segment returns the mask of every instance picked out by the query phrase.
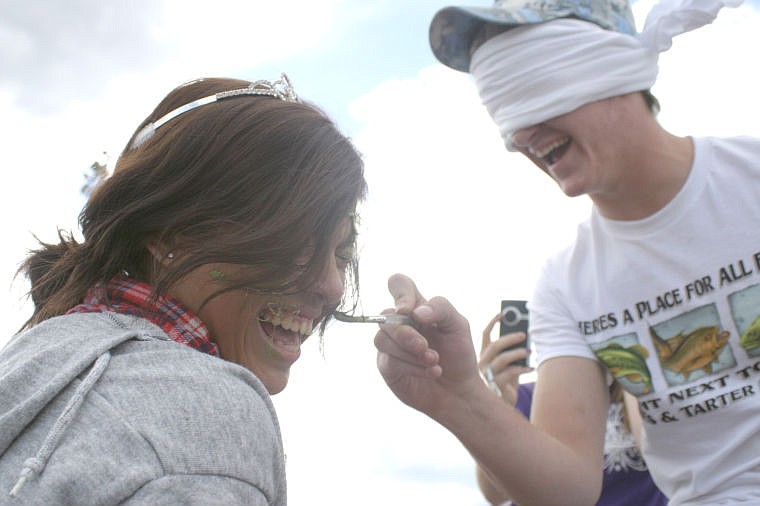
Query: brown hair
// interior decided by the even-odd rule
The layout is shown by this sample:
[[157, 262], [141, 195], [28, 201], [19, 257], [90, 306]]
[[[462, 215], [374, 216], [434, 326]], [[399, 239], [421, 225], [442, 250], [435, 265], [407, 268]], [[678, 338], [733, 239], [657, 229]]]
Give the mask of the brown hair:
[[[162, 293], [184, 275], [203, 264], [219, 262], [251, 266], [250, 274], [214, 294], [244, 287], [251, 290], [284, 292], [303, 289], [315, 281], [330, 255], [329, 244], [346, 217], [354, 217], [356, 204], [366, 193], [362, 159], [350, 141], [340, 133], [333, 122], [314, 105], [302, 102], [287, 102], [274, 97], [249, 95], [227, 98], [193, 109], [169, 121], [138, 147], [130, 148], [137, 133], [146, 125], [179, 106], [215, 93], [249, 86], [249, 81], [216, 78], [193, 81], [172, 90], [138, 128], [117, 161], [113, 175], [96, 188], [78, 217], [84, 239], [80, 244], [71, 235], [59, 231], [59, 244], [44, 244], [27, 258], [21, 269], [32, 282], [30, 293], [36, 308], [25, 328], [62, 313], [81, 302], [92, 285], [107, 283], [120, 272], [153, 285], [155, 294]], [[358, 296], [358, 266], [355, 256], [348, 266], [345, 298]], [[173, 251], [175, 259], [162, 269], [146, 248], [153, 244], [163, 255]]]

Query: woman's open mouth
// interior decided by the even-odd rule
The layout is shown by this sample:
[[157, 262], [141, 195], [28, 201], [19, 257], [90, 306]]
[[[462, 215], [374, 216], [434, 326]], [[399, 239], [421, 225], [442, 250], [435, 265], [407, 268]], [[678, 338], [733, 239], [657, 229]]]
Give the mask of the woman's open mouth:
[[261, 327], [273, 348], [290, 357], [299, 355], [302, 342], [306, 340], [313, 331], [313, 320], [299, 316], [299, 311], [297, 307], [285, 304], [271, 302], [259, 313], [258, 318]]

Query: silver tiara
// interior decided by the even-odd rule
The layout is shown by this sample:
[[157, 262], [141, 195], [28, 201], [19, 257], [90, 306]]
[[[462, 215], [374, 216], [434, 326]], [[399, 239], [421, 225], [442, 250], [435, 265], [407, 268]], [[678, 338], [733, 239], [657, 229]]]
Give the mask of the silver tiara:
[[280, 79], [273, 82], [266, 80], [258, 80], [251, 83], [248, 87], [221, 92], [201, 98], [174, 109], [157, 120], [148, 124], [139, 131], [131, 145], [131, 149], [136, 149], [152, 136], [159, 127], [180, 115], [201, 106], [215, 102], [222, 99], [244, 95], [271, 96], [287, 102], [300, 102], [286, 74], [281, 72]]

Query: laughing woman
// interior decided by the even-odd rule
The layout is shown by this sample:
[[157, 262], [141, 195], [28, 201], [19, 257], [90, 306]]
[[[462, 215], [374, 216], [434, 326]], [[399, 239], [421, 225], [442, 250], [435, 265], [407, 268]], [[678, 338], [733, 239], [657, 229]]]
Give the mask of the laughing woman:
[[202, 78], [172, 90], [134, 133], [117, 163], [113, 175], [95, 190], [80, 216], [83, 242], [63, 232], [58, 243], [41, 245], [21, 267], [30, 280], [35, 313], [0, 355], [0, 504], [207, 504], [286, 505], [286, 493], [283, 451], [277, 418], [270, 397], [286, 387], [290, 369], [313, 328], [322, 332], [333, 311], [357, 293], [354, 212], [365, 191], [363, 164], [353, 145], [319, 109], [299, 99], [284, 75], [276, 82]]

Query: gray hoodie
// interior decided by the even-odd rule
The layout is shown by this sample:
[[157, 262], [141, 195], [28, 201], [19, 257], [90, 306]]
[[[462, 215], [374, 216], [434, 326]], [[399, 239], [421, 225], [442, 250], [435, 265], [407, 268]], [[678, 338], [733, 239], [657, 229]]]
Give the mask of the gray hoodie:
[[13, 338], [0, 353], [0, 505], [111, 505], [115, 504], [286, 505], [286, 491], [283, 448], [276, 414], [266, 388], [251, 372], [239, 366], [171, 341], [163, 331], [144, 319], [112, 313], [84, 313], [52, 318]]

